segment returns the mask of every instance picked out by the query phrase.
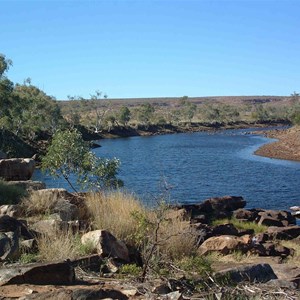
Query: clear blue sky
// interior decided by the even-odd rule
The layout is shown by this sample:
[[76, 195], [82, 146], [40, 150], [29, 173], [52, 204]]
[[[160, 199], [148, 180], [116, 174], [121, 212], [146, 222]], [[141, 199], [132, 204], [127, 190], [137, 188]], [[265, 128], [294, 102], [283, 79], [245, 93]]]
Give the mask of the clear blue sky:
[[14, 62], [7, 75], [12, 81], [22, 83], [25, 78], [30, 77], [33, 84], [60, 100], [72, 95], [87, 97], [96, 90], [106, 92], [110, 98], [189, 96], [238, 95], [288, 95], [295, 91], [300, 91], [300, 0], [254, 1], [241, 0], [237, 1], [148, 0], [132, 1], [121, 0], [93, 1], [52, 1], [48, 0], [30, 1], [0, 0], [0, 51]]

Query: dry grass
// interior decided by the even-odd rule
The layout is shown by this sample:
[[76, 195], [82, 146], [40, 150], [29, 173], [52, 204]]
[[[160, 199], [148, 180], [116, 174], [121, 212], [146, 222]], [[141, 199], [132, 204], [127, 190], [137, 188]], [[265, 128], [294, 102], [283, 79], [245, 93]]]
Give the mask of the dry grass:
[[299, 240], [298, 242], [291, 240], [283, 240], [279, 242], [281, 243], [280, 244], [288, 248], [293, 249], [295, 251], [293, 256], [289, 256], [286, 261], [288, 263], [290, 263], [298, 267], [300, 267], [300, 244]]
[[68, 259], [74, 259], [84, 255], [92, 253], [92, 247], [82, 245], [79, 234], [74, 234], [68, 231], [62, 231], [58, 230], [52, 235], [43, 235], [38, 238], [37, 242], [39, 251], [37, 255], [39, 261], [52, 261]]
[[243, 253], [239, 251], [234, 251], [233, 253], [226, 255], [224, 255], [216, 251], [217, 252], [212, 252], [204, 256], [212, 262], [232, 263], [242, 262], [243, 263], [252, 263], [253, 261], [254, 258], [255, 260], [258, 256], [259, 255], [248, 253]]
[[50, 213], [51, 211], [55, 206], [58, 200], [58, 194], [54, 193], [48, 193], [41, 195], [40, 193], [36, 192], [31, 192], [28, 197], [22, 199], [21, 206], [26, 216], [46, 215]]
[[86, 196], [86, 204], [91, 214], [94, 226], [98, 229], [104, 229], [109, 231], [118, 238], [126, 242], [130, 243], [138, 228], [138, 224], [132, 214], [138, 213], [143, 215], [147, 212], [142, 205], [132, 194], [124, 193], [120, 191], [113, 191], [106, 193], [92, 193]]
[[175, 218], [162, 223], [161, 227], [158, 233], [159, 236], [158, 239], [160, 243], [159, 247], [161, 252], [168, 258], [172, 260], [194, 255], [197, 249], [196, 245], [198, 236], [196, 229], [190, 227], [189, 221], [185, 221], [179, 218]]

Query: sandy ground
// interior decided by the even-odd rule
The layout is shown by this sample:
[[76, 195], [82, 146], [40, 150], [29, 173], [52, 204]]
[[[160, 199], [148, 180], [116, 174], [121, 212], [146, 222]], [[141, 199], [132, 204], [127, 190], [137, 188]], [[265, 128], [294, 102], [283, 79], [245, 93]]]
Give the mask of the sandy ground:
[[258, 149], [255, 153], [257, 155], [273, 158], [283, 159], [288, 160], [300, 161], [300, 126], [295, 126], [285, 130], [274, 130], [264, 133], [268, 137], [278, 139], [276, 142], [267, 144]]

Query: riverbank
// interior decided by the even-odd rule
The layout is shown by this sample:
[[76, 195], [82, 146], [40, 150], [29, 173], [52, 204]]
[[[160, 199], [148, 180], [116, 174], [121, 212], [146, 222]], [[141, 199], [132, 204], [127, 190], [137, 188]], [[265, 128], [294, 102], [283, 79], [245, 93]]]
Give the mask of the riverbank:
[[215, 122], [211, 123], [200, 122], [184, 123], [178, 125], [168, 124], [144, 125], [140, 124], [135, 126], [117, 126], [108, 131], [106, 130], [102, 131], [98, 133], [92, 133], [88, 131], [82, 127], [79, 128], [85, 140], [94, 140], [116, 138], [139, 136], [149, 136], [170, 134], [181, 133], [189, 133], [206, 131], [210, 131], [212, 132], [220, 130], [234, 129], [255, 128], [263, 128], [277, 126], [285, 126], [290, 124], [283, 121], [279, 120], [277, 121], [259, 122], [247, 122], [243, 121], [224, 123]]
[[298, 161], [300, 161], [300, 126], [295, 126], [288, 129], [267, 131], [263, 133], [266, 137], [278, 139], [278, 141], [271, 143], [265, 145], [259, 148], [255, 153], [256, 155], [279, 159]]

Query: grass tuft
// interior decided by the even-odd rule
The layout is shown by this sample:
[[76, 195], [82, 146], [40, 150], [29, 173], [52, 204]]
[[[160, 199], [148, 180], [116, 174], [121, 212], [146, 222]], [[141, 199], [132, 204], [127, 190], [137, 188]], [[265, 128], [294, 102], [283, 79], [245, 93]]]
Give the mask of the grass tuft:
[[33, 192], [28, 195], [28, 197], [24, 198], [23, 199], [21, 203], [22, 208], [26, 216], [30, 216], [45, 215], [50, 214], [51, 211], [55, 206], [58, 200], [58, 197], [56, 193], [47, 193], [42, 195], [36, 192]]
[[7, 184], [5, 181], [1, 180], [0, 181], [0, 205], [5, 205], [18, 204], [21, 200], [21, 199], [27, 195], [27, 191], [20, 187]]
[[81, 240], [79, 234], [74, 234], [70, 232], [65, 232], [57, 230], [54, 235], [43, 235], [38, 238], [37, 242], [39, 250], [37, 256], [40, 261], [51, 261], [67, 259], [74, 259], [79, 257], [85, 255], [93, 253], [93, 249], [87, 245], [82, 245]]
[[120, 191], [114, 191], [106, 193], [91, 193], [86, 196], [86, 204], [91, 214], [94, 227], [98, 229], [104, 229], [110, 231], [113, 235], [127, 243], [132, 244], [134, 243], [133, 239], [138, 227], [138, 225], [133, 216], [135, 214], [145, 215], [146, 211], [142, 205], [132, 194], [124, 193]]
[[264, 225], [260, 225], [256, 223], [253, 222], [243, 221], [240, 220], [235, 218], [229, 218], [227, 219], [218, 219], [213, 221], [212, 224], [214, 226], [220, 225], [227, 224], [229, 223], [234, 225], [237, 229], [243, 230], [247, 230], [251, 229], [254, 230], [255, 234], [262, 233], [267, 231], [268, 227]]

